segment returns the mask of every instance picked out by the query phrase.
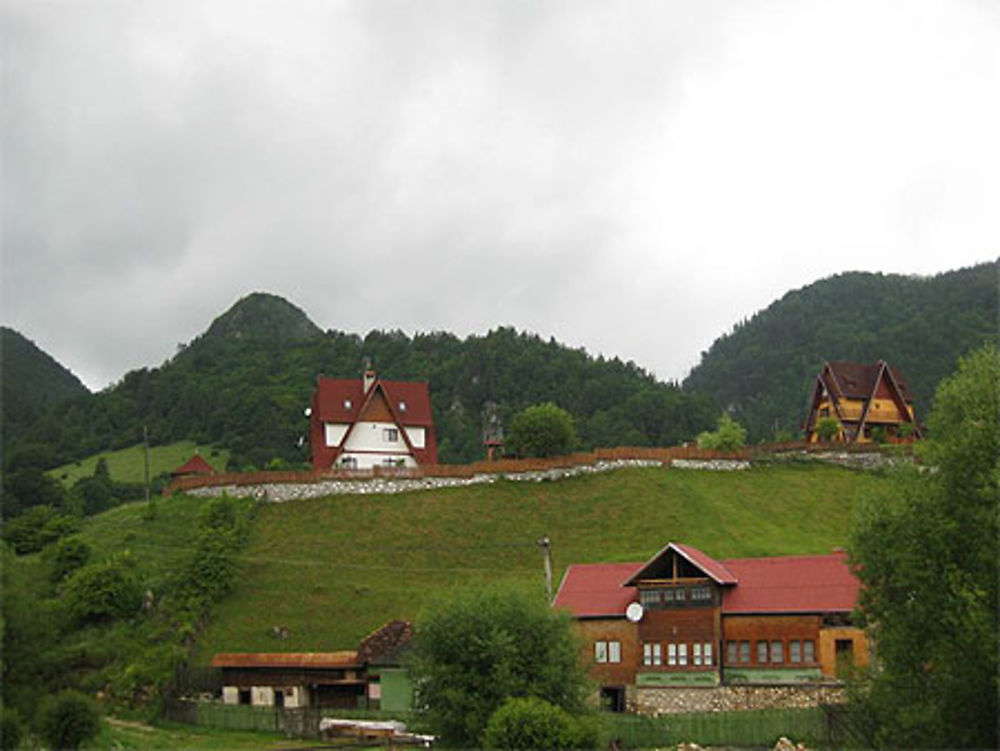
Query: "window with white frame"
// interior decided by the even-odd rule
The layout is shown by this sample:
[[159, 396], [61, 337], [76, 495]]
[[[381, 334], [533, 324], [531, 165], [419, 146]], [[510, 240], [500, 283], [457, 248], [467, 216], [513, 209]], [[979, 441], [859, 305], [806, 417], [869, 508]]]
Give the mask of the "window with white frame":
[[608, 660], [608, 645], [606, 641], [595, 641], [595, 663], [606, 663]]
[[694, 643], [692, 646], [692, 664], [695, 666], [702, 666], [702, 644], [698, 643]]
[[784, 661], [783, 656], [783, 643], [779, 640], [774, 640], [771, 642], [770, 655], [770, 661], [773, 663], [780, 663]]
[[384, 442], [392, 442], [390, 443], [398, 442], [399, 438], [399, 432], [397, 428], [383, 428], [382, 434]]
[[815, 642], [812, 640], [805, 640], [803, 643], [803, 661], [807, 663], [815, 662], [816, 658], [815, 651]]
[[621, 663], [621, 643], [618, 641], [608, 641], [608, 662], [613, 663]]
[[713, 665], [713, 652], [712, 643], [708, 642], [709, 643], [703, 643], [702, 648], [703, 659], [703, 663], [705, 666], [709, 666]]
[[801, 663], [802, 659], [801, 646], [801, 642], [798, 640], [791, 640], [789, 643], [789, 661], [792, 663]]
[[687, 666], [688, 662], [688, 646], [685, 642], [678, 645], [678, 666]]
[[668, 666], [677, 666], [677, 645], [672, 643], [668, 645]]
[[621, 663], [621, 645], [619, 641], [611, 641], [599, 640], [595, 642], [595, 663]]
[[646, 666], [662, 666], [662, 651], [660, 643], [644, 643], [643, 648], [643, 664]]

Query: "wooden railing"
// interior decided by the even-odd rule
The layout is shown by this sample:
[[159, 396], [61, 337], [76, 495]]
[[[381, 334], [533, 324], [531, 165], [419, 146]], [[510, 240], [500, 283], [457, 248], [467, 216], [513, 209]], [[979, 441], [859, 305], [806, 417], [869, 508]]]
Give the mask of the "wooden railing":
[[876, 444], [853, 444], [792, 442], [777, 444], [763, 444], [747, 447], [737, 451], [712, 451], [695, 446], [598, 448], [592, 451], [547, 458], [517, 459], [506, 458], [494, 461], [481, 461], [468, 464], [448, 464], [426, 465], [411, 468], [377, 467], [370, 469], [347, 469], [235, 472], [177, 478], [164, 488], [164, 494], [187, 491], [202, 487], [267, 485], [272, 484], [310, 484], [328, 481], [370, 480], [376, 478], [418, 479], [425, 478], [469, 478], [483, 474], [504, 474], [564, 469], [612, 461], [657, 461], [666, 465], [676, 459], [703, 460], [751, 460], [786, 451], [825, 452], [831, 451], [869, 453], [880, 449]]

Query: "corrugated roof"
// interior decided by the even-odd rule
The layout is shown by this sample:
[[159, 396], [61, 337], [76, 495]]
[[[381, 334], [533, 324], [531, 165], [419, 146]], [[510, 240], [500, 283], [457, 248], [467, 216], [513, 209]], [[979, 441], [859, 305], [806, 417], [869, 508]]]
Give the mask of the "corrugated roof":
[[626, 581], [642, 567], [643, 563], [611, 563], [607, 564], [573, 564], [568, 567], [561, 583], [553, 604], [555, 608], [569, 611], [574, 617], [622, 617], [628, 604], [636, 599], [635, 588], [623, 586]]
[[240, 668], [293, 668], [338, 669], [358, 667], [357, 653], [353, 651], [340, 651], [328, 653], [218, 653], [212, 658], [211, 667]]

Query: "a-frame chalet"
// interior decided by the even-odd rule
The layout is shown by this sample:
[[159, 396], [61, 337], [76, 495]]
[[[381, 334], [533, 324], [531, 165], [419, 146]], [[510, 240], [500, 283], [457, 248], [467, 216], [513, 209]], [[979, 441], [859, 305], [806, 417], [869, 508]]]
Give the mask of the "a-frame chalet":
[[887, 440], [894, 441], [916, 439], [922, 435], [915, 416], [912, 397], [908, 385], [899, 371], [881, 360], [874, 364], [866, 364], [844, 361], [826, 361], [816, 379], [811, 396], [804, 430], [807, 442], [820, 441], [818, 426], [822, 420], [829, 418], [837, 421], [837, 430], [832, 440], [848, 443], [862, 443], [874, 440], [880, 431]]

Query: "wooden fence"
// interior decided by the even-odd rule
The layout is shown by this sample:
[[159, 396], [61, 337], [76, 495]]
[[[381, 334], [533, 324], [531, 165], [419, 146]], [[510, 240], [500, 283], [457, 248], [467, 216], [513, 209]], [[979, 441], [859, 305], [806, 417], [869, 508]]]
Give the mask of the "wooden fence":
[[426, 465], [411, 468], [377, 467], [370, 469], [335, 469], [304, 471], [259, 471], [182, 477], [172, 481], [162, 490], [165, 495], [204, 487], [265, 485], [270, 484], [311, 484], [328, 481], [370, 480], [376, 478], [409, 479], [436, 478], [470, 478], [478, 475], [532, 472], [592, 465], [604, 461], [656, 461], [667, 464], [676, 459], [701, 460], [754, 460], [783, 452], [802, 451], [809, 453], [829, 452], [870, 453], [884, 449], [872, 444], [817, 444], [801, 442], [749, 446], [737, 451], [712, 451], [695, 446], [598, 448], [593, 451], [540, 459], [504, 459], [457, 465], [446, 464]]

